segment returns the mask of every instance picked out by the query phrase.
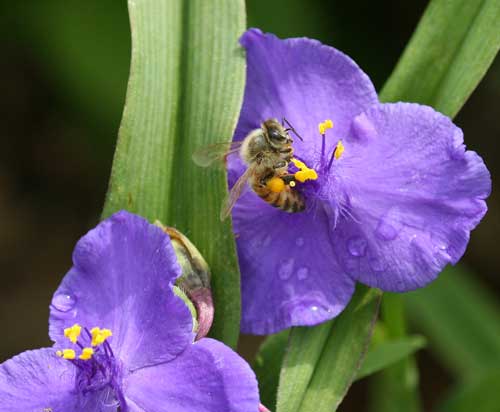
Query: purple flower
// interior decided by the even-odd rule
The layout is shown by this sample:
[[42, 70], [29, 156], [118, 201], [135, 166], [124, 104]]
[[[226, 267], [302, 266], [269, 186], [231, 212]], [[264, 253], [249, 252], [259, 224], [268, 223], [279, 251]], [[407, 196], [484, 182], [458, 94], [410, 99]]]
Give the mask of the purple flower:
[[[445, 116], [426, 106], [406, 103], [380, 104], [372, 82], [350, 58], [337, 50], [307, 38], [281, 39], [252, 28], [240, 40], [247, 53], [247, 80], [243, 106], [234, 140], [241, 140], [268, 118], [287, 119], [302, 137], [302, 142], [291, 131], [296, 157], [317, 173], [317, 179], [297, 182], [294, 189], [302, 192], [307, 209], [300, 213], [287, 213], [270, 206], [249, 189], [244, 193], [232, 211], [242, 277], [242, 332], [266, 335], [291, 326], [316, 324], [337, 316], [350, 301], [356, 281], [387, 291], [402, 292], [421, 287], [433, 280], [447, 263], [456, 263], [464, 253], [470, 233], [487, 211], [485, 202], [491, 187], [490, 175], [482, 160], [476, 153], [465, 150], [462, 131]], [[230, 156], [228, 165], [230, 186], [246, 168], [236, 156]]]
[[139, 217], [126, 212], [119, 212], [97, 226], [79, 241], [73, 253], [74, 265], [64, 278], [53, 298], [50, 308], [49, 331], [55, 347], [24, 352], [0, 365], [0, 409], [11, 412], [78, 412], [111, 411], [129, 412], [258, 411], [259, 403], [256, 380], [250, 368], [238, 355], [218, 341], [206, 338], [193, 343], [192, 316], [183, 301], [173, 293], [172, 286], [180, 271], [170, 240], [162, 230]]

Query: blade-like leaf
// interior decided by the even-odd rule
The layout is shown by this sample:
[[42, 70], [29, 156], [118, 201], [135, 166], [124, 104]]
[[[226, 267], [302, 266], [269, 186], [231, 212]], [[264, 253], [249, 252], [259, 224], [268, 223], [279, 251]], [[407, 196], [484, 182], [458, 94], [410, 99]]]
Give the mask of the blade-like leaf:
[[272, 410], [276, 410], [276, 398], [280, 372], [289, 338], [290, 330], [285, 330], [280, 333], [268, 336], [264, 342], [260, 347], [252, 367], [257, 377], [261, 402]]
[[283, 412], [287, 411], [292, 412], [300, 410], [300, 406], [306, 391], [325, 346], [327, 340], [332, 328], [333, 321], [329, 321], [315, 327], [302, 327], [292, 328], [290, 332], [289, 343], [287, 352], [284, 358], [279, 380], [279, 389], [277, 395], [277, 412]]
[[183, 44], [185, 55], [181, 79], [184, 85], [181, 113], [178, 120], [176, 156], [174, 163], [173, 184], [170, 191], [171, 205], [169, 213], [170, 221], [182, 231], [195, 243], [212, 268], [212, 288], [216, 305], [215, 318], [210, 335], [235, 347], [239, 334], [240, 308], [240, 282], [238, 264], [230, 221], [222, 223], [219, 218], [221, 206], [227, 190], [226, 173], [219, 168], [207, 169], [197, 167], [191, 159], [194, 149], [213, 143], [231, 140], [238, 117], [243, 97], [245, 74], [245, 60], [243, 50], [238, 43], [238, 39], [245, 29], [244, 0], [190, 0], [185, 3], [185, 36], [188, 42]]
[[500, 19], [500, 2], [496, 0], [455, 0], [451, 1], [433, 0], [428, 7], [398, 64], [380, 94], [383, 101], [409, 100], [430, 105], [447, 115], [454, 117], [487, 71], [500, 47], [500, 31], [497, 26]]
[[242, 0], [182, 1], [128, 0], [132, 34], [132, 61], [125, 108], [116, 149], [109, 189], [103, 215], [107, 216], [120, 209], [127, 209], [151, 220], [157, 219], [184, 232], [196, 245], [211, 267], [214, 298], [217, 308], [212, 335], [234, 347], [239, 333], [240, 301], [239, 275], [233, 238], [230, 223], [221, 224], [218, 219], [220, 205], [227, 188], [224, 171], [199, 169], [191, 161], [191, 154], [194, 149], [212, 142], [230, 140], [234, 129], [243, 97], [245, 62], [242, 50], [238, 44], [238, 38], [245, 29], [244, 4]]
[[377, 315], [381, 292], [375, 289], [369, 289], [360, 285], [357, 289], [352, 301], [340, 316], [333, 321], [327, 322], [313, 328], [295, 328], [291, 330], [289, 347], [284, 359], [279, 385], [277, 407], [278, 412], [292, 412], [296, 411], [309, 412], [334, 411], [340, 403], [350, 385], [354, 379], [361, 363], [361, 359], [366, 351]]
[[474, 375], [481, 375], [485, 371], [490, 369], [492, 364], [500, 364], [500, 306], [493, 296], [475, 279], [459, 266], [451, 268], [447, 268], [434, 283], [424, 289], [405, 295], [405, 301], [408, 306], [411, 318], [428, 338], [431, 349], [435, 351], [450, 370], [463, 377]]
[[369, 350], [363, 363], [356, 377], [356, 380], [361, 379], [367, 376], [380, 371], [414, 353], [425, 346], [426, 340], [421, 336], [413, 336], [384, 342], [377, 345]]
[[[273, 410], [275, 409], [277, 391], [281, 368], [289, 339], [290, 331], [286, 330], [282, 332], [268, 337], [260, 347], [254, 362], [253, 367], [256, 374], [259, 385], [259, 389], [262, 403]], [[357, 374], [355, 380], [358, 380], [370, 375], [378, 372], [388, 367], [414, 353], [425, 346], [426, 342], [422, 336], [418, 335], [389, 341], [383, 341], [371, 346], [368, 351], [360, 369]], [[300, 333], [298, 329], [294, 329], [294, 333]], [[311, 375], [308, 372], [309, 380]]]

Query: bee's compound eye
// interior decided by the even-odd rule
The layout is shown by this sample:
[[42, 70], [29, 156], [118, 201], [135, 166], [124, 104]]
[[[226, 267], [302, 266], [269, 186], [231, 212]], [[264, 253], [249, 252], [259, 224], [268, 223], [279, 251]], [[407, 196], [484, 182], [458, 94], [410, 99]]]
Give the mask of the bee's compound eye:
[[269, 136], [271, 140], [280, 141], [286, 140], [285, 139], [285, 137], [276, 129], [270, 129], [269, 132]]

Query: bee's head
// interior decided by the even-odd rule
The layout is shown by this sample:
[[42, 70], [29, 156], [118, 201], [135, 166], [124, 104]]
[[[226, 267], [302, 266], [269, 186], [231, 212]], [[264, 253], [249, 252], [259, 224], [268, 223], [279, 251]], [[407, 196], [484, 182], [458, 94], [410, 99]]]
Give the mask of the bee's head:
[[268, 140], [270, 145], [276, 148], [280, 148], [284, 145], [293, 143], [292, 139], [282, 125], [275, 119], [267, 119], [262, 125], [263, 131], [264, 129], [264, 134]]

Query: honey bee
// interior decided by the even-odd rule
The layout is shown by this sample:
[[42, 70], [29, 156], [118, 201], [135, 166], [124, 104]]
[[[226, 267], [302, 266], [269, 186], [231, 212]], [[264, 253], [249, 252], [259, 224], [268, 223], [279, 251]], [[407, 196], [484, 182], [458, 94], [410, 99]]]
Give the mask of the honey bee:
[[[240, 157], [248, 167], [231, 189], [222, 207], [220, 217], [222, 221], [228, 217], [237, 200], [248, 182], [253, 191], [267, 203], [286, 212], [293, 213], [300, 212], [305, 209], [305, 203], [302, 195], [294, 189], [295, 183], [294, 175], [288, 172], [288, 166], [293, 156], [293, 140], [287, 132], [291, 130], [301, 139], [287, 120], [283, 118], [283, 123], [287, 123], [288, 129], [276, 119], [268, 119], [262, 123], [260, 128], [252, 131], [241, 141], [231, 143], [211, 145], [196, 151], [193, 155], [194, 162], [200, 166], [207, 167], [217, 160], [224, 159], [229, 155], [238, 152]], [[269, 183], [278, 183], [277, 187]]]

